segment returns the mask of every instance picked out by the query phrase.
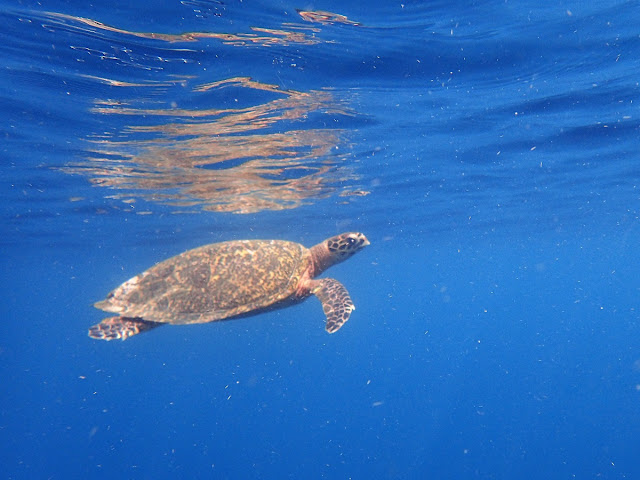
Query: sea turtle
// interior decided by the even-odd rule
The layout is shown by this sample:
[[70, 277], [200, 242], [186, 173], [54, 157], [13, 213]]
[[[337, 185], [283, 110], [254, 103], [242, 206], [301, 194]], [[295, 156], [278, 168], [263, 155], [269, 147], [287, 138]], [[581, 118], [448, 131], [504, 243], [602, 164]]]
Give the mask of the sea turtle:
[[321, 301], [326, 318], [326, 331], [335, 333], [348, 319], [355, 307], [345, 287], [334, 278], [313, 279], [329, 267], [348, 258], [370, 243], [363, 234], [351, 232], [332, 237], [309, 249], [297, 243], [279, 240], [244, 240], [215, 243], [190, 250], [166, 260], [127, 281], [110, 293], [105, 300], [96, 303], [95, 307], [119, 315], [106, 319], [90, 328], [88, 333], [90, 337], [103, 340], [124, 339], [164, 324], [184, 324], [203, 323], [256, 313], [297, 303], [313, 293]]

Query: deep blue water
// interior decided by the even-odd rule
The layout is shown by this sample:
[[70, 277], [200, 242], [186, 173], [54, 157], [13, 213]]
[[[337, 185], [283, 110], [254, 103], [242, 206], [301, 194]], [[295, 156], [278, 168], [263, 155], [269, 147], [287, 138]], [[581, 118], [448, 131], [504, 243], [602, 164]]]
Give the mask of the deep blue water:
[[[640, 203], [640, 2], [578, 2], [510, 1], [311, 3], [194, 0], [104, 4], [46, 1], [1, 2], [0, 15], [0, 229], [0, 382], [0, 478], [44, 478], [263, 478], [640, 479], [639, 219]], [[235, 321], [158, 329], [119, 343], [88, 339], [87, 328], [107, 316], [91, 306], [117, 285], [159, 261], [198, 245], [240, 238], [283, 238], [310, 245], [349, 229], [366, 233], [372, 246], [325, 274], [344, 282], [358, 308], [337, 334], [326, 335], [322, 310], [315, 298], [290, 308]]]

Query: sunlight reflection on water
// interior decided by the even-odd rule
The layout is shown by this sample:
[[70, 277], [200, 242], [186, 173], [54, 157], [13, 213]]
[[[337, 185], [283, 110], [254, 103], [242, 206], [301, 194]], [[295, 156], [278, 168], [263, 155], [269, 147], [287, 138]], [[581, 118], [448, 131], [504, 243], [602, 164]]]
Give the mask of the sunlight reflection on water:
[[[195, 211], [201, 210], [240, 213], [251, 213], [267, 210], [291, 209], [331, 195], [340, 187], [340, 196], [351, 196], [348, 187], [356, 175], [343, 164], [349, 154], [344, 129], [334, 127], [336, 118], [356, 116], [330, 89], [303, 91], [287, 90], [246, 77], [232, 77], [190, 87], [193, 95], [209, 95], [227, 89], [226, 98], [253, 98], [250, 105], [236, 108], [178, 108], [176, 103], [139, 98], [104, 98], [95, 100], [91, 112], [96, 115], [115, 115], [132, 118], [132, 122], [114, 131], [97, 133], [91, 137], [88, 158], [68, 164], [61, 169], [67, 173], [85, 175], [95, 185], [126, 191], [108, 196], [132, 203], [138, 198]], [[317, 39], [307, 36], [302, 30], [313, 32], [314, 28], [286, 24], [292, 31], [252, 28], [254, 32], [267, 33], [268, 37], [255, 34], [232, 35], [207, 32], [172, 34], [130, 32], [90, 19], [49, 12], [47, 17], [56, 27], [137, 37], [168, 42], [190, 42], [205, 38], [216, 38], [227, 44], [260, 46], [318, 43]], [[189, 87], [195, 80], [187, 75], [137, 82], [80, 73], [82, 77], [111, 86], [131, 90], [135, 87]], [[360, 190], [357, 195], [367, 194]]]

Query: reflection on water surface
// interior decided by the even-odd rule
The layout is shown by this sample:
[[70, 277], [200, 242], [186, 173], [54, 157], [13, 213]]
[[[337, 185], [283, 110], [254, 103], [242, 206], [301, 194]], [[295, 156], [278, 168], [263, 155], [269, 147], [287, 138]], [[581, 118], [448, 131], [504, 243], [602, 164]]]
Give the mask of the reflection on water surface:
[[[92, 110], [93, 114], [132, 118], [115, 131], [97, 134], [90, 138], [89, 157], [68, 165], [63, 169], [68, 173], [86, 175], [93, 184], [123, 191], [109, 196], [129, 201], [134, 197], [196, 211], [201, 210], [243, 213], [294, 208], [328, 196], [340, 188], [339, 194], [344, 195], [355, 175], [343, 165], [348, 149], [343, 129], [334, 127], [336, 119], [354, 116], [353, 112], [328, 89], [307, 91], [285, 90], [275, 85], [255, 81], [248, 77], [236, 77], [190, 86], [198, 80], [191, 75], [181, 74], [179, 70], [169, 75], [165, 73], [156, 80], [133, 81], [106, 77], [83, 72], [77, 75], [109, 86], [132, 90], [137, 87], [165, 87], [179, 84], [191, 90], [193, 96], [217, 94], [225, 102], [200, 101], [204, 108], [180, 108], [168, 98], [162, 101], [150, 96], [145, 99], [132, 99], [125, 95], [120, 98], [96, 99]], [[310, 45], [320, 41], [309, 35], [318, 29], [287, 24], [288, 31], [253, 27], [251, 34], [222, 34], [206, 32], [171, 34], [131, 32], [85, 18], [48, 12], [46, 28], [76, 29], [85, 33], [140, 37], [165, 42], [192, 42], [204, 38], [218, 38], [225, 44], [269, 47], [275, 43], [286, 46], [292, 43]], [[238, 108], [206, 108], [206, 105], [228, 105], [228, 98], [243, 97], [251, 105]], [[72, 45], [72, 50], [83, 51], [84, 46]], [[328, 20], [347, 22], [335, 15]], [[320, 19], [327, 19], [328, 12], [321, 12]]]
[[312, 34], [319, 30], [307, 27], [302, 28], [294, 24], [285, 24], [282, 29], [251, 27], [252, 33], [241, 33], [191, 32], [179, 34], [171, 34], [148, 32], [135, 32], [108, 25], [92, 19], [53, 12], [49, 12], [45, 15], [52, 23], [50, 27], [54, 28], [66, 25], [76, 30], [77, 23], [83, 25], [86, 31], [94, 33], [102, 31], [141, 38], [157, 40], [167, 42], [194, 42], [205, 39], [216, 39], [226, 44], [241, 46], [252, 44], [263, 46], [278, 45], [313, 45], [321, 42]]

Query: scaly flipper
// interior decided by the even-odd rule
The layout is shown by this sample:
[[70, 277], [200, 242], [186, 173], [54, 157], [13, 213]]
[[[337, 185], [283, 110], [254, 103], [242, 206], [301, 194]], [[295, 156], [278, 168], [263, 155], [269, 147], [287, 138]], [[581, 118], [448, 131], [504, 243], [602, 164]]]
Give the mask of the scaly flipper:
[[145, 320], [138, 318], [116, 317], [110, 317], [95, 325], [89, 328], [88, 336], [95, 339], [110, 340], [118, 339], [125, 340], [130, 337], [137, 334], [154, 328], [164, 324]]
[[324, 312], [326, 316], [326, 331], [330, 333], [336, 332], [349, 318], [351, 313], [355, 308], [347, 290], [341, 283], [334, 279], [328, 278], [309, 280], [310, 292], [316, 296], [321, 301]]

